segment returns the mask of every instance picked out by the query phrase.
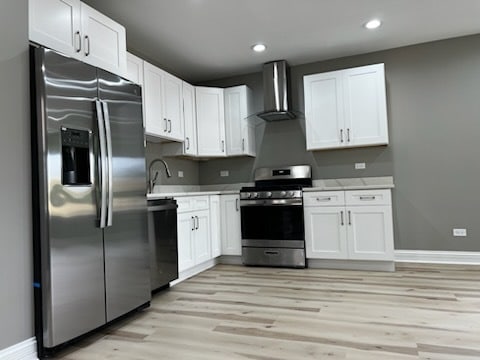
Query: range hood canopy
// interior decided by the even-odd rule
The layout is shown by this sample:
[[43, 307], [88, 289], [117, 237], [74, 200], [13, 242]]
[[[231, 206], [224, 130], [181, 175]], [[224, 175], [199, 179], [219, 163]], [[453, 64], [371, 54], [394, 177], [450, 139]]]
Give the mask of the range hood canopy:
[[288, 90], [288, 82], [289, 70], [287, 62], [283, 60], [264, 63], [263, 68], [264, 104], [264, 111], [256, 115], [266, 121], [276, 121], [293, 119], [297, 117], [289, 108], [290, 95]]

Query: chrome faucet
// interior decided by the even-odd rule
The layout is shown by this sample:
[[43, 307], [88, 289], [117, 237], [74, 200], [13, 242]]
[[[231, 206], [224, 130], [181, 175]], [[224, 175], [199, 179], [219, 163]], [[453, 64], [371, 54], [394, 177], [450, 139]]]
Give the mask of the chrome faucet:
[[149, 188], [147, 192], [152, 193], [158, 177], [158, 171], [155, 171], [155, 176], [154, 174], [153, 180], [151, 174], [153, 165], [158, 162], [162, 162], [164, 166], [166, 171], [166, 174], [168, 178], [172, 176], [167, 163], [162, 159], [158, 158], [153, 160], [152, 160], [149, 166], [148, 174], [149, 184]]

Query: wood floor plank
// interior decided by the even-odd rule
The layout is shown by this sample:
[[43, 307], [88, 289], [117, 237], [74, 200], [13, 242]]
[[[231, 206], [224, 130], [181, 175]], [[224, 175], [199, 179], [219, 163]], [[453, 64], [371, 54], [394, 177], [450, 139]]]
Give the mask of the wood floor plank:
[[167, 359], [176, 360], [289, 360], [293, 359], [370, 360], [480, 360], [480, 266], [459, 266], [401, 263], [394, 273], [313, 269], [261, 268], [227, 265], [219, 265], [154, 296], [150, 307], [131, 316], [69, 347], [54, 358], [64, 360], [133, 360]]

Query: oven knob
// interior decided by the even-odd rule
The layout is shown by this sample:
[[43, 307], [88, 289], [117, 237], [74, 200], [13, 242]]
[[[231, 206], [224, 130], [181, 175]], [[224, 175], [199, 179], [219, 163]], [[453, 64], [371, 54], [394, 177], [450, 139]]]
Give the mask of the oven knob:
[[281, 191], [280, 196], [285, 197], [287, 195], [286, 191]]
[[294, 191], [289, 191], [288, 195], [291, 197], [294, 197], [295, 194]]
[[272, 196], [272, 192], [267, 192], [266, 195], [266, 197], [271, 198]]
[[252, 194], [251, 193], [247, 193], [247, 198], [251, 199], [250, 198], [252, 197]]
[[259, 194], [258, 193], [254, 193], [252, 194], [253, 198], [258, 198], [259, 196]]

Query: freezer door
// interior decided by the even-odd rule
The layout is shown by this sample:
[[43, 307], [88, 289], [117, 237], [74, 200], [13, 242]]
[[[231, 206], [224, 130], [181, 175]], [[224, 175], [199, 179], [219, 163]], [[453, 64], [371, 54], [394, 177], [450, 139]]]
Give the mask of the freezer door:
[[104, 229], [106, 298], [106, 306], [107, 322], [112, 320], [150, 301], [150, 277], [147, 253], [148, 249], [146, 183], [144, 132], [143, 130], [141, 88], [117, 76], [98, 69], [99, 79], [99, 97], [103, 104], [107, 136], [110, 128], [111, 138], [111, 152], [110, 156], [112, 173], [111, 196], [107, 222], [112, 224]]
[[94, 99], [97, 95], [96, 69], [72, 59], [64, 57], [50, 50], [38, 48], [32, 51], [32, 75], [35, 81], [35, 110], [32, 115], [32, 127], [34, 143], [34, 191], [37, 195], [34, 203], [37, 214], [34, 218], [36, 231], [34, 237], [36, 294], [35, 298], [37, 317], [36, 331], [40, 342], [47, 348], [53, 347], [105, 324], [103, 251], [102, 230], [97, 227], [98, 209], [95, 190], [97, 185], [95, 148], [98, 141], [95, 120]]

